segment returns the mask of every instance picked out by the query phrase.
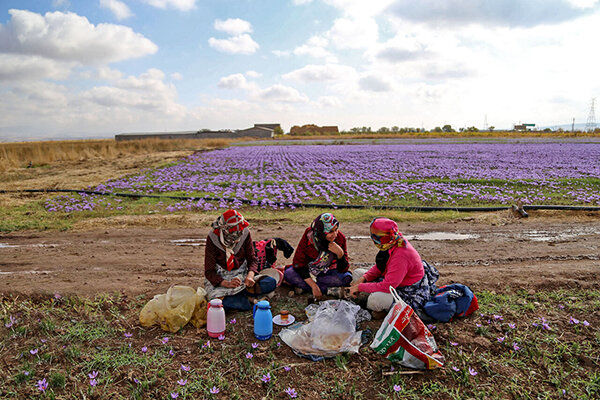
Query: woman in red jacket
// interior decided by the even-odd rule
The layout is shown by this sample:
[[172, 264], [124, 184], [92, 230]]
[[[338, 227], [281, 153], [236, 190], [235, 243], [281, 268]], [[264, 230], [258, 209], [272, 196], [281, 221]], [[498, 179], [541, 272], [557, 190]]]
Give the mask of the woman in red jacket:
[[386, 311], [393, 305], [393, 299], [389, 287], [395, 288], [401, 298], [421, 316], [423, 316], [423, 306], [435, 294], [436, 288], [435, 283], [439, 277], [437, 269], [423, 260], [415, 249], [400, 233], [396, 222], [386, 218], [375, 218], [371, 223], [370, 227], [371, 237], [376, 247], [380, 250], [376, 257], [376, 265], [368, 270], [358, 269], [354, 271], [354, 282], [350, 289], [350, 295], [355, 298], [360, 294], [367, 298], [367, 308], [373, 311]]
[[340, 296], [340, 287], [348, 286], [352, 280], [352, 274], [348, 272], [349, 262], [345, 236], [339, 230], [339, 221], [330, 213], [325, 213], [318, 216], [304, 233], [296, 250], [292, 264], [285, 269], [284, 276], [285, 281], [290, 285], [312, 293], [315, 298], [321, 298], [324, 294]]
[[237, 210], [228, 210], [212, 224], [212, 230], [209, 234], [206, 242], [204, 271], [205, 275], [205, 287], [208, 299], [221, 298], [225, 309], [249, 310], [253, 307], [248, 296], [264, 295], [276, 289], [276, 281], [271, 277], [265, 277], [255, 282], [255, 274], [258, 274], [256, 257], [250, 232], [248, 228], [249, 224]]

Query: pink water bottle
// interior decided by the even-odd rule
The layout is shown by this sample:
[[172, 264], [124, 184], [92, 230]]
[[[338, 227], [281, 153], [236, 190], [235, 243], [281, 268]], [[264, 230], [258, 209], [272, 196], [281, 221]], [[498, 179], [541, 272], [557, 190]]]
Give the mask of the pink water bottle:
[[209, 302], [208, 306], [207, 315], [207, 332], [210, 337], [217, 338], [225, 332], [226, 324], [225, 312], [223, 308], [222, 301], [219, 299], [214, 299]]

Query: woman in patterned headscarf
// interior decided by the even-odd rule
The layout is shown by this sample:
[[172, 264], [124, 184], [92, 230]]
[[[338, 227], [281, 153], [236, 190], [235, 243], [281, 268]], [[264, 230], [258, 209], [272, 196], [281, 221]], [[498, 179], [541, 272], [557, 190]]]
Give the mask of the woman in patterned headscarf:
[[248, 228], [249, 224], [237, 210], [228, 210], [212, 224], [212, 230], [207, 237], [205, 252], [205, 288], [207, 292], [208, 299], [221, 298], [226, 309], [249, 310], [253, 307], [247, 295], [266, 294], [275, 290], [277, 282], [273, 278], [265, 276], [256, 283], [254, 277], [257, 272], [257, 264], [252, 239]]
[[399, 231], [397, 223], [387, 218], [375, 218], [370, 225], [371, 238], [379, 251], [376, 257], [376, 265], [368, 270], [362, 269], [357, 269], [353, 272], [354, 282], [350, 289], [350, 296], [355, 297], [360, 295], [367, 298], [367, 308], [373, 311], [387, 312], [393, 303], [393, 298], [389, 291], [390, 286], [395, 288], [402, 299], [416, 311], [418, 315], [423, 316], [423, 306], [434, 294], [436, 290], [435, 283], [439, 277], [438, 271], [421, 258], [418, 253]]
[[341, 287], [349, 285], [353, 277], [348, 271], [349, 263], [345, 236], [339, 230], [339, 221], [330, 213], [325, 213], [318, 216], [304, 233], [296, 250], [293, 260], [292, 265], [287, 267], [284, 274], [284, 278], [287, 283], [304, 291], [311, 292], [315, 298], [320, 298], [325, 294], [332, 295], [338, 297], [341, 292]]

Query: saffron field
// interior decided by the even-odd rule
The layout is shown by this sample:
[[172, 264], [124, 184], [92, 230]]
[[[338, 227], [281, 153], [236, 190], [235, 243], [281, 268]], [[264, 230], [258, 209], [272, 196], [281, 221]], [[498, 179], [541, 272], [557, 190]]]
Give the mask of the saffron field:
[[[251, 201], [253, 205], [277, 209], [284, 208], [283, 202], [324, 204], [442, 206], [509, 205], [521, 200], [524, 204], [559, 204], [600, 205], [600, 142], [478, 142], [455, 142], [441, 141], [422, 144], [395, 144], [256, 146], [240, 146], [194, 154], [174, 164], [109, 181], [92, 188], [97, 191], [110, 192], [201, 196]], [[105, 196], [65, 195], [45, 202], [45, 210], [65, 212], [93, 210], [120, 210], [125, 202]], [[183, 210], [213, 210], [228, 206], [241, 207], [240, 201], [213, 202], [201, 200], [176, 202], [172, 200], [155, 204], [168, 212]]]

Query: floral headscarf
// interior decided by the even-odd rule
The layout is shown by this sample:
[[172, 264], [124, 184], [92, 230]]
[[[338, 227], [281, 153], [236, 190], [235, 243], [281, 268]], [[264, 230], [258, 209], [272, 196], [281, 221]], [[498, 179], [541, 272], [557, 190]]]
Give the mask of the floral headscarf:
[[219, 239], [226, 251], [227, 270], [231, 270], [235, 266], [234, 261], [234, 248], [241, 238], [244, 231], [250, 225], [238, 211], [231, 209], [228, 210], [215, 220], [210, 226], [214, 229], [214, 233], [219, 236]]
[[325, 236], [339, 226], [339, 221], [330, 213], [323, 213], [316, 218], [311, 225], [311, 231], [309, 235], [309, 240], [319, 252], [317, 259], [309, 263], [308, 266], [310, 273], [317, 277], [321, 272], [326, 272], [336, 258], [328, 249], [329, 247], [329, 243]]
[[378, 217], [373, 220], [370, 225], [371, 238], [378, 249], [382, 251], [386, 251], [395, 246], [401, 247], [405, 246], [405, 241], [402, 235], [399, 231], [398, 225], [394, 221], [387, 218]]

